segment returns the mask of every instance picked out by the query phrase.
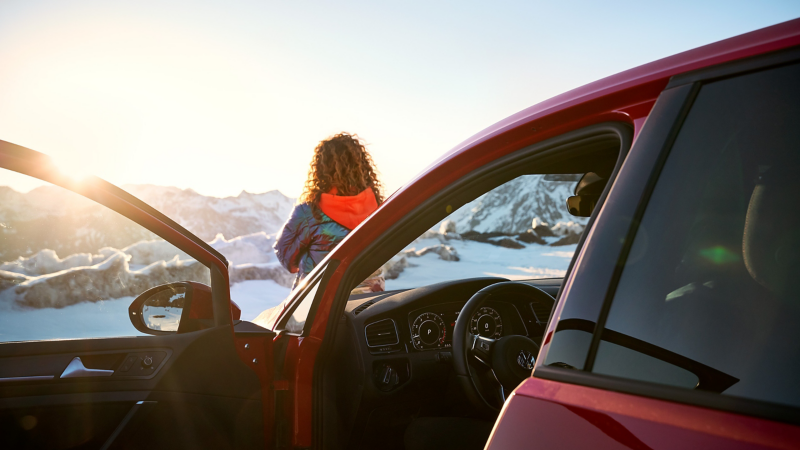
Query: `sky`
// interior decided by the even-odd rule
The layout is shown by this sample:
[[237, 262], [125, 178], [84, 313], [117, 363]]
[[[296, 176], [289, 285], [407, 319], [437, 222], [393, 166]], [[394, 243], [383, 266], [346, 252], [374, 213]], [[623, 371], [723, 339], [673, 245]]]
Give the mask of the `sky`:
[[[509, 115], [558, 94], [621, 71], [686, 50], [760, 28], [800, 17], [799, 1], [548, 1], [303, 1], [95, 1], [2, 0], [0, 12], [0, 139], [49, 154], [69, 171], [95, 174], [115, 184], [152, 184], [184, 188], [219, 197], [276, 189], [292, 197], [300, 195], [314, 147], [320, 140], [342, 130], [358, 134], [368, 145], [389, 195], [444, 153], [474, 134]], [[11, 186], [24, 192], [37, 184], [14, 176]]]

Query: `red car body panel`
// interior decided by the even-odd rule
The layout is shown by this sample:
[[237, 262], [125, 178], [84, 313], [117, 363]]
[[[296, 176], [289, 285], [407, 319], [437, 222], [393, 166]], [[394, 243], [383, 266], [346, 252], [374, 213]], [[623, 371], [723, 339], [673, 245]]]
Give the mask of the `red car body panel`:
[[[726, 412], [593, 388], [533, 378], [529, 378], [518, 387], [506, 403], [496, 424], [486, 448], [493, 449], [526, 448], [532, 447], [553, 448], [633, 449], [638, 450], [661, 448], [796, 449], [800, 443], [800, 427]], [[563, 427], [568, 424], [569, 432]]]
[[[691, 50], [631, 69], [559, 95], [517, 113], [471, 137], [440, 158], [409, 183], [394, 194], [344, 240], [326, 259], [340, 261], [323, 295], [308, 338], [298, 344], [305, 364], [295, 366], [298, 371], [293, 376], [296, 402], [292, 424], [292, 444], [301, 448], [312, 444], [312, 391], [313, 365], [319, 345], [324, 336], [339, 281], [355, 257], [396, 222], [434, 194], [470, 172], [521, 148], [575, 130], [595, 124], [614, 121], [628, 123], [634, 127], [634, 136], [640, 131], [655, 101], [673, 76], [702, 68], [800, 45], [800, 18]], [[556, 322], [552, 320], [548, 338]], [[553, 317], [558, 317], [557, 309]]]

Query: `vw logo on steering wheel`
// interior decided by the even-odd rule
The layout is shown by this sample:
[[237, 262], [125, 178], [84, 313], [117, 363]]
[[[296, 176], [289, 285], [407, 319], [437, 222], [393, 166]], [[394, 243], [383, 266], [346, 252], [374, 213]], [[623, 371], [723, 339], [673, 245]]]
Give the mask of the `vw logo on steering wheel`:
[[534, 356], [532, 353], [525, 350], [521, 350], [517, 358], [517, 362], [520, 367], [527, 370], [532, 370], [534, 366], [535, 360]]

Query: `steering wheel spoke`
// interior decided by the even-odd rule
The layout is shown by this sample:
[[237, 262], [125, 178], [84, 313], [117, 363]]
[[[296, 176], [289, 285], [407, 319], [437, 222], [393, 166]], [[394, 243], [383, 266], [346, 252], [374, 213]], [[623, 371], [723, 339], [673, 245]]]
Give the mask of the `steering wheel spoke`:
[[469, 340], [470, 354], [488, 367], [491, 367], [491, 363], [492, 359], [495, 341], [494, 339], [484, 337], [470, 333], [469, 334]]

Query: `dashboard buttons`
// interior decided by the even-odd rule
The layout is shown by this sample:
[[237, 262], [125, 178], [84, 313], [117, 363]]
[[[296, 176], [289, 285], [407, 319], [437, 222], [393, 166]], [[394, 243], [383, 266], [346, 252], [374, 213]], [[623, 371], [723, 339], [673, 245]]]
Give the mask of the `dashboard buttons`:
[[386, 392], [394, 389], [407, 381], [410, 377], [410, 369], [408, 359], [391, 359], [393, 360], [377, 361], [373, 364], [373, 381], [378, 390]]
[[149, 355], [147, 355], [143, 357], [142, 362], [142, 366], [147, 369], [149, 369], [153, 364], [153, 357]]
[[117, 377], [149, 377], [154, 375], [168, 354], [163, 351], [142, 351], [127, 354], [122, 364], [117, 369], [113, 375]]
[[137, 360], [139, 358], [135, 355], [131, 355], [126, 358], [126, 359], [120, 367], [119, 366], [118, 372], [126, 372], [130, 370], [130, 369]]

